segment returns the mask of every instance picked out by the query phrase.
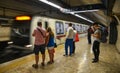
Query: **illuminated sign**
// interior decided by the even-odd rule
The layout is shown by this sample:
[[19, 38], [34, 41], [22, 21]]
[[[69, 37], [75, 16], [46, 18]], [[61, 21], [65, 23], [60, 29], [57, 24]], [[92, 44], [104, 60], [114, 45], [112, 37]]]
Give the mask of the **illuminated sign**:
[[17, 15], [16, 20], [31, 20], [31, 17], [29, 16], [18, 16]]

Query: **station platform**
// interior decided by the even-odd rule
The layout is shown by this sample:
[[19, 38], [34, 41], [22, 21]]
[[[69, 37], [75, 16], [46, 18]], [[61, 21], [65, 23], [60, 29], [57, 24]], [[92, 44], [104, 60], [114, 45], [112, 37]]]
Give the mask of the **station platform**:
[[34, 54], [31, 54], [8, 62], [0, 64], [0, 73], [120, 73], [120, 55], [117, 51], [116, 47], [107, 43], [101, 43], [100, 48], [100, 59], [98, 63], [92, 63], [93, 54], [91, 48], [91, 44], [90, 46], [87, 42], [87, 38], [85, 37], [81, 38], [80, 37], [80, 41], [76, 43], [76, 52], [73, 56], [69, 56], [67, 57], [63, 56], [64, 52], [64, 44], [60, 45], [56, 48], [55, 49], [55, 62], [53, 64], [49, 65], [47, 65], [48, 60], [49, 62], [49, 57], [47, 51], [46, 52], [46, 62], [45, 67], [43, 67], [40, 65], [41, 61], [41, 54], [40, 56], [39, 67], [38, 69], [34, 69], [31, 65], [35, 63], [34, 58]]

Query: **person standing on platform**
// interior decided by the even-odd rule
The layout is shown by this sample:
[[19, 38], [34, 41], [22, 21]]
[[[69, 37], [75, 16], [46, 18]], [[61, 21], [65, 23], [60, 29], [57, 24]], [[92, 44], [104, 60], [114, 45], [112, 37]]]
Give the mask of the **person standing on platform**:
[[92, 33], [92, 35], [94, 39], [93, 45], [92, 50], [93, 48], [94, 57], [92, 63], [95, 63], [99, 61], [99, 57], [100, 51], [99, 46], [100, 48], [100, 41], [101, 33], [99, 29], [100, 28], [98, 24], [99, 23], [94, 23], [93, 26], [95, 30], [93, 35]]
[[42, 23], [40, 22], [38, 22], [37, 27], [34, 31], [32, 35], [34, 38], [35, 36], [34, 49], [35, 57], [35, 61], [36, 63], [32, 65], [32, 67], [37, 68], [38, 68], [39, 56], [39, 50], [41, 52], [42, 56], [42, 60], [41, 65], [44, 66], [45, 64], [44, 65], [45, 59], [45, 43], [46, 31], [43, 27], [42, 29]]
[[69, 25], [66, 36], [65, 47], [65, 54], [62, 56], [68, 56], [68, 46], [70, 50], [69, 51], [69, 56], [71, 56], [73, 51], [73, 42], [74, 32], [72, 26], [72, 24], [70, 22]]
[[55, 49], [54, 48], [55, 44], [54, 39], [54, 34], [51, 28], [49, 26], [47, 29], [46, 42], [47, 47], [49, 55], [50, 61], [49, 60], [47, 64], [51, 64], [54, 63], [54, 55]]
[[91, 38], [92, 30], [91, 25], [88, 29], [87, 40], [88, 38], [88, 44], [91, 44]]
[[75, 48], [76, 50], [75, 43], [76, 42], [80, 41], [79, 40], [78, 34], [76, 30], [74, 29], [76, 28], [73, 28], [74, 32], [73, 43], [73, 52], [71, 53], [75, 54]]

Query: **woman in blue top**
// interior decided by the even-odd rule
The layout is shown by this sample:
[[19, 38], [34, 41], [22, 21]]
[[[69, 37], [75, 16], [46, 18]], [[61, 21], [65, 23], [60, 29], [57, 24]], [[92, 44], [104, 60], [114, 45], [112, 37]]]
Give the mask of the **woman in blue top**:
[[54, 46], [54, 34], [50, 27], [49, 28], [48, 26], [47, 31], [46, 43], [49, 55], [50, 61], [48, 61], [48, 64], [50, 64], [54, 63], [54, 51], [55, 53]]

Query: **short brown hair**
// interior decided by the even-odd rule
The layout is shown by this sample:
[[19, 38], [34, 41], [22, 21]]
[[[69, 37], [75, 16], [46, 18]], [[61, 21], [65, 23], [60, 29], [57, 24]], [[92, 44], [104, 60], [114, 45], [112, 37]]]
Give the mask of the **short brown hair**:
[[97, 25], [99, 24], [96, 22], [92, 24], [94, 25], [92, 26]]
[[69, 26], [72, 26], [72, 23], [69, 23]]
[[37, 26], [41, 26], [42, 24], [42, 22], [38, 22], [37, 25]]

